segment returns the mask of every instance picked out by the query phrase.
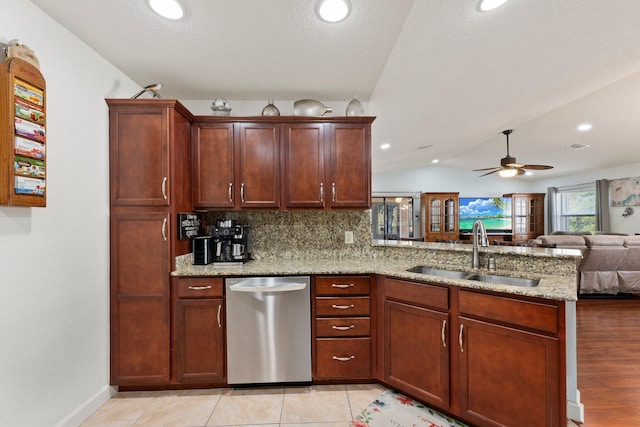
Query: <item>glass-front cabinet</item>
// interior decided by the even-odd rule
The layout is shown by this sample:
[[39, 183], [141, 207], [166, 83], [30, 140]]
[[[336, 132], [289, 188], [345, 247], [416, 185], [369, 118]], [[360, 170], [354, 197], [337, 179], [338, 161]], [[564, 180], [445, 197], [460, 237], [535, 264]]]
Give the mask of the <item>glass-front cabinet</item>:
[[422, 230], [425, 241], [451, 241], [458, 240], [459, 236], [458, 215], [458, 207], [459, 193], [421, 193], [421, 210]]
[[512, 201], [513, 242], [523, 244], [543, 234], [544, 234], [544, 193], [513, 193], [511, 194], [505, 194], [504, 197], [510, 197]]

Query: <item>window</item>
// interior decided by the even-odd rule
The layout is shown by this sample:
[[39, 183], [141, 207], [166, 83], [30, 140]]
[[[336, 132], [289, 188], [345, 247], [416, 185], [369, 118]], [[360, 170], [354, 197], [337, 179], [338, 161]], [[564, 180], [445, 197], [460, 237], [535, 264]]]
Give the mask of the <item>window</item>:
[[595, 183], [590, 183], [568, 187], [560, 187], [553, 189], [555, 193], [550, 207], [551, 211], [551, 220], [550, 229], [553, 231], [576, 232], [588, 232], [592, 233], [596, 231], [596, 190]]

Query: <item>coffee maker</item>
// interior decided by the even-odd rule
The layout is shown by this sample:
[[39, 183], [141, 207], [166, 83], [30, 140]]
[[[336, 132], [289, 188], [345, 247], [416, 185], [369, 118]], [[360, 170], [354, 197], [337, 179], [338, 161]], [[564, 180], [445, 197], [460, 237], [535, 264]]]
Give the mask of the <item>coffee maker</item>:
[[251, 250], [250, 227], [242, 225], [238, 225], [235, 220], [219, 220], [215, 228], [211, 228], [211, 235], [199, 237], [193, 239], [193, 264], [203, 265], [212, 263], [217, 264], [218, 263], [226, 265], [233, 264], [242, 264], [250, 260]]

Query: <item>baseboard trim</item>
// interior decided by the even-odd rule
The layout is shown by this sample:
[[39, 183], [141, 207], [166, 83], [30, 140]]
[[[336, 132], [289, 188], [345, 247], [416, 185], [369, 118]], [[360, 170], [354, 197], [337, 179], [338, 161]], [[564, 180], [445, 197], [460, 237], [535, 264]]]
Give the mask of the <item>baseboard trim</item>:
[[87, 419], [100, 407], [105, 403], [114, 395], [117, 393], [117, 389], [107, 385], [97, 393], [82, 404], [55, 426], [58, 427], [76, 427], [78, 426]]
[[576, 390], [577, 394], [577, 400], [576, 402], [568, 400], [567, 403], [567, 418], [570, 420], [576, 421], [577, 423], [582, 424], [584, 423], [584, 405], [580, 401], [580, 392]]

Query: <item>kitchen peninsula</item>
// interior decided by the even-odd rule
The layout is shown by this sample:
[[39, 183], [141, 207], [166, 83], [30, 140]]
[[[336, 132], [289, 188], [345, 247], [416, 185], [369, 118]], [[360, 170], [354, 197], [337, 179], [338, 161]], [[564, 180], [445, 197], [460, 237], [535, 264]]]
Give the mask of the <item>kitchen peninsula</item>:
[[[219, 280], [223, 277], [311, 275], [313, 281], [332, 279], [338, 283], [355, 283], [354, 279], [369, 278], [371, 305], [367, 318], [371, 320], [370, 353], [363, 355], [345, 348], [342, 352], [333, 347], [334, 353], [325, 356], [321, 347], [328, 341], [363, 339], [358, 333], [352, 333], [356, 338], [326, 336], [319, 332], [324, 317], [315, 314], [317, 307], [328, 296], [312, 293], [312, 309], [314, 382], [380, 382], [479, 426], [516, 425], [564, 426], [567, 417], [580, 418], [581, 406], [577, 398], [575, 344], [576, 261], [580, 259], [580, 251], [498, 246], [481, 248], [481, 266], [487, 266], [489, 257], [494, 258], [497, 268], [492, 274], [540, 280], [537, 286], [523, 287], [429, 275], [407, 271], [418, 264], [449, 270], [471, 271], [471, 246], [462, 244], [386, 241], [372, 241], [367, 256], [337, 257], [299, 253], [286, 259], [279, 259], [267, 254], [240, 267], [191, 265], [190, 254], [177, 258], [174, 280], [184, 283], [194, 280]], [[343, 303], [350, 293], [333, 292], [330, 297], [341, 297]], [[357, 328], [362, 316], [351, 318], [350, 328]], [[366, 376], [357, 362], [366, 358]], [[349, 363], [353, 364], [353, 371], [343, 367]], [[338, 372], [331, 364], [340, 364]], [[485, 267], [478, 272], [489, 273]]]

